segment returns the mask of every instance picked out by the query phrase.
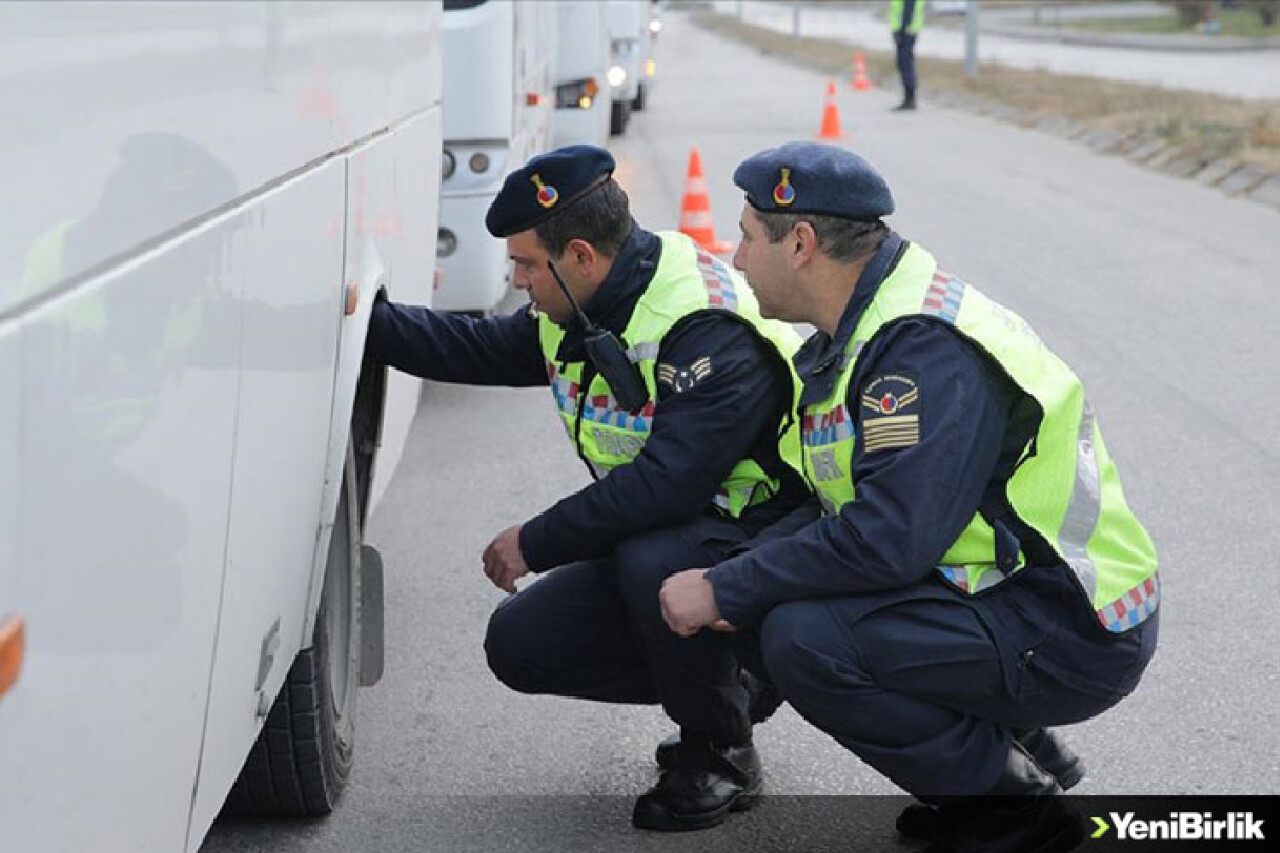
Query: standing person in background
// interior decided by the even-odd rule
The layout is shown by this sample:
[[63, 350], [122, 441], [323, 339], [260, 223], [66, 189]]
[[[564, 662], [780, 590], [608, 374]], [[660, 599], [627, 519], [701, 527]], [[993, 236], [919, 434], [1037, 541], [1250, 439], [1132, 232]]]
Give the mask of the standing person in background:
[[917, 78], [915, 68], [914, 49], [917, 36], [922, 28], [924, 20], [924, 0], [891, 0], [889, 8], [889, 21], [896, 47], [896, 60], [904, 91], [903, 102], [893, 109], [899, 111], [916, 109]]

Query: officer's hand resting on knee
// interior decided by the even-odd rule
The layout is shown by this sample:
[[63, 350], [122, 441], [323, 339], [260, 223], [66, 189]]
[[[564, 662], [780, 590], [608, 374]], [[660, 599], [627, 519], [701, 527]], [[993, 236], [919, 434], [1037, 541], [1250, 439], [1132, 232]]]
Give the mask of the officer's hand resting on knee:
[[520, 549], [519, 537], [521, 526], [517, 525], [501, 532], [487, 547], [482, 556], [484, 572], [494, 585], [509, 593], [516, 593], [515, 581], [530, 571]]
[[659, 594], [661, 610], [664, 619], [673, 632], [684, 637], [691, 636], [703, 627], [709, 626], [715, 631], [734, 632], [736, 628], [721, 617], [717, 607], [712, 586], [705, 578], [706, 568], [695, 568], [676, 573], [664, 581]]

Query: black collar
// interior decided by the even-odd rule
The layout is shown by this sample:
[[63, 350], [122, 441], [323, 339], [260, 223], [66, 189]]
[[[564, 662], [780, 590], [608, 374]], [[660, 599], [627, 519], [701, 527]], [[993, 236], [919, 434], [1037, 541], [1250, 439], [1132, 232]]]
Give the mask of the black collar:
[[[647, 288], [656, 270], [661, 252], [661, 241], [658, 236], [633, 224], [630, 234], [614, 259], [607, 277], [583, 309], [592, 322], [620, 337], [628, 325], [637, 303]], [[556, 356], [558, 361], [582, 361], [585, 357], [583, 346], [585, 330], [581, 321], [575, 317], [567, 327]]]
[[880, 286], [896, 265], [908, 243], [895, 233], [891, 232], [865, 267], [843, 312], [833, 336], [821, 331], [815, 332], [804, 344], [793, 359], [798, 373], [804, 385], [801, 404], [806, 405], [825, 399], [829, 396], [840, 371], [832, 368], [837, 366], [863, 314], [874, 298]]

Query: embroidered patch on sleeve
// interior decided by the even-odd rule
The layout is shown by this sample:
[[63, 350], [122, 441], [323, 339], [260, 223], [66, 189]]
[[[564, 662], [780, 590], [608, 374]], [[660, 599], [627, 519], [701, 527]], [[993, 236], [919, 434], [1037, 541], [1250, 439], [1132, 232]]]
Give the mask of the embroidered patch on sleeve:
[[687, 367], [677, 367], [664, 363], [659, 363], [657, 367], [657, 378], [659, 382], [668, 386], [676, 393], [682, 393], [690, 390], [699, 382], [712, 374], [712, 364], [709, 355], [695, 361]]
[[865, 386], [861, 395], [863, 433], [862, 438], [863, 447], [867, 453], [910, 447], [919, 443], [919, 389], [913, 379], [899, 375], [880, 375]]

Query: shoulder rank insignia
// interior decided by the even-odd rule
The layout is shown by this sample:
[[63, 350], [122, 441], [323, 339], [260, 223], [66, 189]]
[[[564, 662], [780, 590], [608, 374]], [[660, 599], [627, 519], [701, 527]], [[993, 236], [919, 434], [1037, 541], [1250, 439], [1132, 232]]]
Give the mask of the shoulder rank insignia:
[[874, 378], [862, 391], [861, 400], [863, 432], [862, 439], [864, 450], [869, 453], [885, 450], [909, 447], [919, 443], [919, 416], [917, 410], [920, 397], [919, 390], [914, 380], [900, 375], [885, 375]]
[[559, 196], [558, 192], [555, 187], [545, 184], [542, 180], [539, 174], [533, 174], [530, 179], [537, 189], [536, 200], [543, 208], [551, 208], [557, 203]]
[[677, 368], [669, 364], [659, 363], [657, 369], [657, 378], [659, 382], [668, 385], [676, 394], [691, 390], [700, 381], [712, 373], [711, 359], [707, 356], [697, 360], [690, 366], [683, 368]]
[[796, 191], [791, 185], [789, 180], [791, 169], [785, 167], [780, 169], [781, 173], [780, 181], [773, 190], [773, 198], [776, 204], [781, 207], [788, 207], [795, 202], [796, 195]]

